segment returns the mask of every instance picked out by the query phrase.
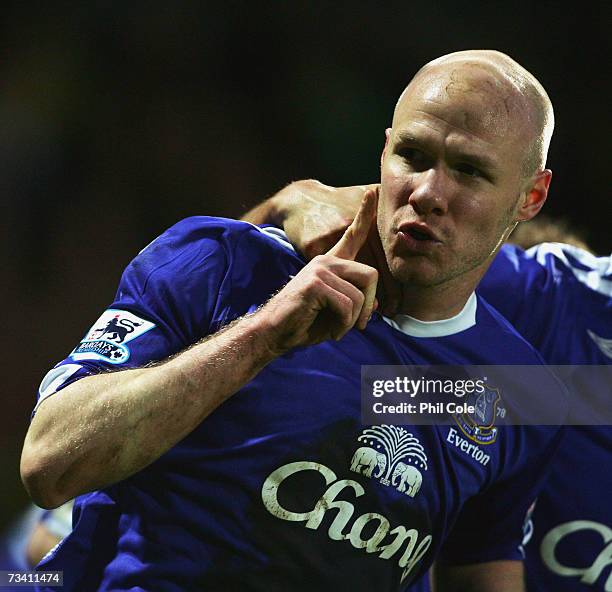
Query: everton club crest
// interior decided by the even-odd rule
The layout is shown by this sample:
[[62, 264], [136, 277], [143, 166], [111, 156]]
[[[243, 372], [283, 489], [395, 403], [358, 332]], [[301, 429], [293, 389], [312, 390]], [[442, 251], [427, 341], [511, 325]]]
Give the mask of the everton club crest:
[[498, 389], [485, 385], [485, 392], [476, 392], [466, 395], [466, 405], [474, 407], [474, 413], [469, 413], [453, 414], [453, 418], [459, 427], [466, 436], [473, 441], [483, 445], [493, 444], [496, 440], [498, 430], [495, 426], [496, 418], [505, 416], [505, 410], [501, 405], [501, 397]]

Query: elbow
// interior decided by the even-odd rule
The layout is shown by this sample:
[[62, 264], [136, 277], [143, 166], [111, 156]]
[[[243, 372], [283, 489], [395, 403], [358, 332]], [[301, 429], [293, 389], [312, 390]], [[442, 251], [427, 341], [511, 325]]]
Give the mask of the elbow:
[[54, 467], [54, 463], [45, 454], [38, 454], [35, 446], [30, 445], [26, 442], [22, 454], [20, 466], [21, 479], [25, 487], [33, 502], [40, 507], [46, 509], [55, 509], [73, 497], [65, 492], [60, 491], [57, 487], [58, 480], [55, 474]]

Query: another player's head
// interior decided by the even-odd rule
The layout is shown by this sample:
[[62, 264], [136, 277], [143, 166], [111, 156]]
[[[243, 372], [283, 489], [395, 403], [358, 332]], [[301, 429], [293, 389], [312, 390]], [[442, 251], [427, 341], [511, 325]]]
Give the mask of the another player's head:
[[538, 217], [523, 224], [518, 225], [507, 241], [517, 245], [524, 249], [528, 249], [539, 244], [547, 242], [561, 243], [568, 244], [589, 252], [594, 253], [593, 249], [589, 246], [583, 232], [579, 229], [571, 228], [568, 222], [562, 219], [554, 219], [544, 216], [538, 216]]
[[378, 217], [378, 226], [389, 266], [395, 278], [405, 284], [428, 287], [442, 285], [471, 292], [484, 272], [492, 256], [518, 222], [535, 216], [545, 201], [552, 173], [544, 167], [554, 123], [552, 106], [545, 91], [535, 77], [509, 57], [496, 51], [476, 50], [453, 53], [430, 62], [417, 73], [398, 100], [381, 159], [381, 184]]

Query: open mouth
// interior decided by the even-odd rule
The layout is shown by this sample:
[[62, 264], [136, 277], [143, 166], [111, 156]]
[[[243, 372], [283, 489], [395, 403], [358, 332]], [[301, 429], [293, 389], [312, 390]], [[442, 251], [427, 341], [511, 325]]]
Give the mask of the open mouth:
[[424, 225], [413, 223], [402, 225], [399, 230], [404, 234], [410, 237], [416, 241], [422, 242], [431, 241], [436, 242], [440, 242], [428, 228]]
[[404, 231], [416, 240], [420, 241], [433, 240], [433, 238], [431, 234], [427, 232], [413, 228], [409, 228]]

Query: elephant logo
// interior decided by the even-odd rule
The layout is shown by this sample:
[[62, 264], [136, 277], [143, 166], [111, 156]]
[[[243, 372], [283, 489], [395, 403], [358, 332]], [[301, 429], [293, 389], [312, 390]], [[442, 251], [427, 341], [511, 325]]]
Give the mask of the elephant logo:
[[391, 481], [392, 484], [397, 487], [398, 491], [404, 492], [411, 497], [415, 497], [421, 487], [422, 479], [422, 473], [412, 465], [408, 465], [400, 461], [395, 467]]
[[355, 452], [351, 461], [350, 469], [359, 474], [379, 480], [382, 485], [393, 486], [400, 492], [414, 498], [420, 490], [423, 478], [422, 471], [427, 470], [427, 457], [423, 447], [415, 436], [402, 427], [386, 425], [380, 425], [365, 429], [357, 439], [368, 446], [360, 446]]
[[360, 473], [371, 478], [373, 474], [373, 469], [378, 468], [379, 472], [373, 476], [375, 477], [380, 477], [384, 472], [387, 462], [386, 456], [369, 447], [359, 447], [353, 456], [350, 469], [356, 473]]

